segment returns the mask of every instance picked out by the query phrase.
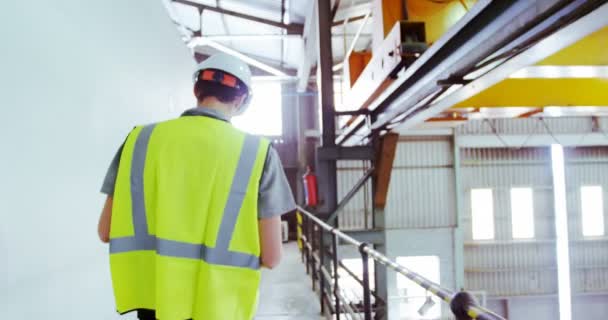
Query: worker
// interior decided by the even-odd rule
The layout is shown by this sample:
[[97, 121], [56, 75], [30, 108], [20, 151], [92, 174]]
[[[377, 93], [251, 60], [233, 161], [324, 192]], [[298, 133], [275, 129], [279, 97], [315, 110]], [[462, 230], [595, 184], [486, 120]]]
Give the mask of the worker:
[[111, 272], [117, 311], [122, 314], [137, 310], [139, 319], [251, 320], [255, 313], [262, 267], [273, 268], [279, 263], [281, 252], [281, 215], [295, 209], [295, 203], [277, 153], [267, 140], [242, 132], [231, 125], [230, 118], [244, 112], [252, 96], [250, 68], [236, 57], [217, 53], [199, 64], [194, 74], [194, 93], [198, 102], [197, 107], [184, 112], [180, 118], [158, 123], [134, 127], [112, 161], [102, 187], [107, 197], [98, 226], [99, 239], [109, 244]]

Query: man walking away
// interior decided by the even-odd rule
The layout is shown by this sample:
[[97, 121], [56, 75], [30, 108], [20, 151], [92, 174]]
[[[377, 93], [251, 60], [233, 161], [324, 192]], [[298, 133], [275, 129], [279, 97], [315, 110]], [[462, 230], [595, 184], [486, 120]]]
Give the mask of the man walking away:
[[277, 154], [267, 140], [241, 132], [230, 124], [230, 117], [243, 113], [251, 97], [251, 72], [245, 63], [227, 54], [216, 54], [201, 63], [194, 74], [194, 92], [199, 104], [176, 119], [133, 128], [113, 160], [102, 187], [107, 199], [99, 221], [98, 231], [102, 242], [109, 242], [111, 272], [117, 311], [122, 314], [137, 310], [139, 319], [182, 320], [186, 319], [223, 320], [250, 320], [256, 312], [261, 267], [273, 268], [280, 262], [281, 250], [280, 215], [295, 209], [294, 201]]

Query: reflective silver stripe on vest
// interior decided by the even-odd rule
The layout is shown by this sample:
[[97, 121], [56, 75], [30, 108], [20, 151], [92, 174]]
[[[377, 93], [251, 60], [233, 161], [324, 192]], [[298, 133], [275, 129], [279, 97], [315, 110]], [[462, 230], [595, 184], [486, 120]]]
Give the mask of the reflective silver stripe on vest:
[[255, 269], [260, 269], [259, 257], [243, 253], [230, 251], [229, 246], [242, 204], [244, 200], [257, 156], [260, 141], [258, 137], [246, 135], [235, 174], [232, 182], [229, 196], [225, 206], [215, 248], [211, 248], [201, 244], [194, 244], [159, 238], [149, 234], [147, 224], [144, 193], [144, 172], [145, 160], [150, 137], [156, 124], [152, 124], [143, 128], [137, 138], [134, 149], [130, 179], [134, 236], [110, 239], [110, 254], [146, 250], [155, 250], [158, 255], [183, 258], [199, 259], [211, 264], [231, 266]]

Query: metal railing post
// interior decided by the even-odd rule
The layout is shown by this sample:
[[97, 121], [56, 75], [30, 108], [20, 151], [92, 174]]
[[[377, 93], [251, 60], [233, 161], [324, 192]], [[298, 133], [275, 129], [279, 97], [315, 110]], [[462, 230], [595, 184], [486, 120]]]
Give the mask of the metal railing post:
[[303, 224], [304, 228], [303, 233], [305, 240], [304, 242], [303, 240], [304, 255], [306, 271], [307, 274], [310, 274], [310, 270], [309, 266], [310, 262], [310, 249], [309, 251], [310, 245], [309, 228], [309, 222], [310, 220], [307, 216], [304, 221], [303, 219]]
[[311, 251], [310, 256], [311, 254], [311, 260], [310, 258], [311, 263], [312, 283], [312, 287], [315, 291], [317, 286], [316, 281], [318, 276], [316, 264], [316, 260], [314, 254], [315, 254], [316, 246], [315, 228], [316, 226], [311, 223], [310, 225], [311, 227], [310, 235]]
[[335, 301], [335, 308], [336, 320], [340, 320], [340, 315], [341, 311], [340, 309], [339, 288], [339, 284], [338, 267], [339, 260], [337, 248], [338, 248], [337, 241], [338, 243], [336, 234], [332, 232], [332, 255], [334, 274], [334, 290], [333, 290]]
[[323, 228], [319, 228], [319, 268], [318, 272], [319, 278], [319, 285], [320, 299], [321, 313], [323, 314], [325, 311], [324, 296], [325, 298], [325, 279], [323, 275], [324, 261], [325, 254], [325, 250], [323, 238]]
[[371, 299], [370, 285], [369, 274], [369, 258], [368, 253], [364, 250], [368, 246], [366, 243], [362, 243], [359, 247], [360, 255], [361, 253], [363, 276], [363, 302], [364, 320], [372, 320]]
[[[378, 316], [377, 306], [380, 301], [385, 305], [387, 304], [370, 289], [369, 262], [371, 258], [376, 268], [380, 266], [391, 269], [412, 281], [449, 305], [452, 312], [458, 320], [505, 320], [504, 318], [478, 304], [471, 293], [465, 291], [456, 292], [440, 286], [392, 260], [366, 243], [361, 242], [336, 228], [324, 222], [313, 214], [300, 207], [297, 208], [308, 218], [307, 225], [309, 235], [307, 241], [311, 243], [309, 260], [312, 264], [319, 262], [319, 266], [313, 265], [312, 270], [312, 276], [313, 290], [316, 291], [317, 277], [319, 278], [322, 313], [327, 306], [339, 316], [341, 309], [351, 316], [355, 315], [359, 318], [360, 308], [345, 300], [339, 291], [338, 279], [333, 279], [323, 264], [326, 253], [323, 241], [323, 231], [331, 232], [334, 249], [332, 255], [334, 262], [334, 277], [338, 278], [335, 264], [340, 265], [337, 255], [337, 245], [339, 240], [345, 243], [359, 248], [362, 261], [363, 278], [360, 282], [352, 272], [348, 273], [363, 286], [363, 311], [365, 320], [372, 320], [373, 311]], [[341, 301], [335, 309], [325, 291], [326, 284], [331, 286], [334, 282], [334, 293]], [[371, 297], [374, 294], [376, 309], [372, 309]], [[319, 253], [318, 259], [314, 255], [315, 251]], [[328, 298], [327, 305], [323, 299]], [[340, 266], [348, 272], [347, 268]], [[319, 234], [315, 234], [317, 230]]]

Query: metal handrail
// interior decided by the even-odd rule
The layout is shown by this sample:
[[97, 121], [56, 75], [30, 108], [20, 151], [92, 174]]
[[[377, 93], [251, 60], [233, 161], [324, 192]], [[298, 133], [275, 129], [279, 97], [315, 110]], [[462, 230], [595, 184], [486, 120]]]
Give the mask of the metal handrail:
[[[401, 274], [439, 298], [449, 304], [452, 311], [458, 320], [472, 319], [483, 320], [505, 320], [504, 318], [481, 306], [474, 300], [472, 295], [466, 291], [454, 292], [435, 283], [391, 260], [381, 253], [373, 249], [369, 243], [361, 242], [326, 223], [302, 207], [298, 206], [298, 211], [324, 230], [332, 234], [344, 242], [358, 247], [364, 261], [364, 270], [367, 263], [367, 258], [370, 257], [375, 261]], [[367, 286], [366, 291], [369, 291], [369, 286]]]

